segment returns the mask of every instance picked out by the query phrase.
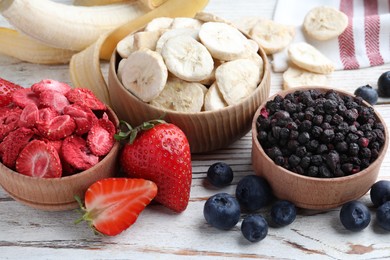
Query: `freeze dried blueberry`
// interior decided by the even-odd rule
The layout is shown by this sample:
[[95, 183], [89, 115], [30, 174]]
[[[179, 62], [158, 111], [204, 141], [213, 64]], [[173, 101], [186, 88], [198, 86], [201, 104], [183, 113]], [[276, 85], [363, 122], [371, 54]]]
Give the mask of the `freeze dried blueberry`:
[[311, 164], [315, 166], [319, 166], [322, 165], [323, 160], [321, 155], [314, 155], [310, 158], [311, 160]]
[[327, 165], [332, 172], [335, 172], [336, 170], [340, 165], [340, 159], [339, 155], [336, 151], [332, 150], [334, 151], [330, 151], [326, 156], [325, 154], [325, 160]]
[[296, 149], [295, 153], [298, 157], [302, 158], [306, 153], [307, 151], [305, 146], [300, 146]]
[[348, 151], [349, 149], [349, 153], [351, 156], [355, 156], [358, 155], [360, 148], [359, 150], [359, 145], [356, 143], [350, 143], [349, 146]]
[[367, 147], [368, 147], [369, 143], [369, 139], [364, 137], [360, 137], [358, 141], [359, 146], [364, 148]]
[[351, 163], [345, 163], [341, 165], [341, 168], [343, 172], [347, 175], [351, 174], [353, 169], [353, 164]]
[[294, 168], [294, 167], [298, 166], [301, 160], [301, 158], [296, 155], [294, 155], [294, 154], [290, 156], [288, 160], [288, 162], [290, 166], [290, 167]]
[[272, 135], [273, 135], [275, 139], [279, 140], [280, 138], [280, 133], [281, 127], [277, 126], [273, 126], [271, 132], [272, 130]]
[[303, 132], [299, 134], [298, 138], [298, 142], [301, 144], [305, 144], [310, 141], [310, 136], [308, 132]]
[[312, 127], [312, 122], [308, 120], [303, 120], [301, 124], [299, 125], [298, 130], [301, 132], [309, 132]]
[[318, 174], [319, 170], [317, 166], [311, 166], [308, 168], [307, 175], [310, 177], [318, 177]]
[[290, 130], [288, 128], [284, 127], [280, 129], [279, 138], [282, 139], [288, 139], [290, 135]]
[[259, 142], [261, 143], [266, 140], [267, 140], [267, 132], [265, 131], [259, 131], [258, 134], [257, 139], [258, 137]]
[[346, 142], [349, 143], [356, 143], [358, 141], [359, 137], [358, 135], [352, 133], [348, 133], [350, 134], [347, 134], [346, 138]]
[[329, 100], [329, 99], [325, 101], [323, 105], [325, 113], [330, 114], [328, 115], [332, 115], [336, 113], [337, 113], [337, 111], [338, 103], [334, 100]]
[[349, 122], [353, 122], [357, 119], [359, 115], [358, 114], [358, 110], [357, 112], [356, 108], [351, 108], [353, 109], [346, 110], [344, 114], [344, 116], [345, 120]]
[[349, 131], [349, 127], [348, 123], [344, 122], [340, 123], [337, 127], [337, 129], [340, 133], [347, 134]]
[[294, 130], [290, 130], [290, 138], [291, 140], [295, 140], [298, 139], [299, 133], [298, 131]]
[[324, 122], [325, 122], [330, 124], [333, 118], [333, 116], [332, 115], [328, 115], [328, 114], [324, 116]]
[[318, 154], [322, 154], [327, 153], [329, 149], [328, 150], [328, 146], [324, 144], [320, 144], [317, 149], [316, 152]]
[[335, 134], [333, 129], [325, 129], [321, 135], [320, 138], [321, 141], [326, 144], [332, 142], [333, 138], [334, 138]]
[[343, 141], [344, 141], [345, 137], [344, 134], [340, 133], [342, 132], [337, 132], [334, 137], [333, 142], [337, 143]]
[[318, 167], [319, 171], [318, 170], [318, 175], [323, 178], [329, 178], [333, 177], [332, 173], [331, 172], [328, 168], [327, 166], [323, 165], [322, 165]]
[[321, 115], [316, 115], [314, 116], [312, 121], [314, 125], [320, 126], [323, 122], [323, 116]]
[[338, 125], [344, 121], [342, 120], [344, 120], [342, 116], [338, 114], [336, 114], [332, 117], [331, 122], [331, 124], [336, 125]]
[[319, 145], [319, 142], [315, 139], [312, 140], [306, 144], [306, 147], [308, 151], [312, 152], [316, 151]]
[[292, 152], [295, 152], [296, 150], [299, 146], [299, 142], [295, 140], [290, 140], [287, 145], [288, 150]]
[[330, 122], [324, 122], [321, 124], [321, 128], [324, 129], [322, 130], [333, 129], [332, 126], [328, 123]]
[[285, 164], [285, 160], [283, 156], [277, 156], [274, 161], [275, 161], [276, 164], [280, 166], [283, 166]]
[[279, 147], [275, 146], [272, 147], [266, 150], [267, 155], [272, 159], [274, 159], [278, 156], [282, 156], [282, 153]]
[[335, 147], [336, 150], [341, 153], [344, 153], [348, 151], [348, 144], [344, 141], [340, 142], [338, 142]]
[[319, 126], [313, 126], [311, 130], [311, 135], [312, 133], [313, 138], [319, 138], [323, 132], [323, 129]]
[[299, 165], [304, 169], [308, 168], [310, 165], [311, 161], [309, 156], [306, 156], [302, 158]]
[[305, 120], [310, 120], [311, 121], [314, 117], [314, 112], [310, 110], [306, 110], [305, 113]]
[[363, 159], [370, 159], [371, 157], [371, 150], [368, 148], [363, 148], [360, 150], [360, 154]]

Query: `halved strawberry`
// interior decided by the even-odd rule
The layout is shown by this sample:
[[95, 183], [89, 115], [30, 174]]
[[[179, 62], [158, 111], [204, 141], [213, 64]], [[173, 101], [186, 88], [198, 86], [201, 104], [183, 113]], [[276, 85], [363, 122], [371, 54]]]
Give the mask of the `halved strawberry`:
[[20, 89], [22, 89], [22, 87], [18, 85], [6, 80], [2, 78], [0, 78], [0, 107], [8, 106], [12, 101], [12, 94], [15, 90]]
[[16, 161], [16, 170], [20, 173], [28, 176], [46, 178], [57, 178], [61, 177], [62, 173], [62, 168], [60, 159], [58, 154], [54, 147], [48, 144], [43, 141], [37, 140], [31, 140], [21, 151]]
[[28, 104], [30, 103], [34, 103], [37, 107], [39, 104], [39, 96], [35, 93], [29, 88], [21, 88], [23, 89], [18, 89], [13, 92], [12, 95], [12, 102], [13, 102], [20, 107], [23, 108]]
[[67, 95], [65, 95], [71, 103], [80, 104], [85, 105], [93, 110], [105, 110], [107, 109], [105, 104], [99, 100], [91, 90], [82, 88], [75, 88], [65, 94]]
[[20, 152], [29, 142], [34, 133], [30, 128], [20, 127], [9, 133], [0, 144], [0, 154], [2, 159], [2, 163], [9, 168], [14, 169], [16, 160]]
[[51, 79], [44, 79], [39, 82], [36, 83], [31, 86], [32, 91], [33, 91], [39, 95], [41, 93], [48, 90], [51, 90], [59, 92], [63, 94], [66, 94], [70, 89], [71, 91], [72, 87], [65, 83], [61, 82]]
[[69, 115], [74, 119], [76, 124], [76, 128], [75, 133], [79, 135], [81, 135], [87, 133], [96, 122], [98, 119], [91, 109], [84, 105], [72, 104], [66, 107], [65, 106], [63, 113]]
[[0, 110], [0, 142], [12, 131], [16, 129], [18, 126], [20, 115], [22, 112], [21, 108], [15, 107], [17, 108], [2, 107]]
[[70, 104], [67, 98], [61, 93], [56, 91], [51, 90], [47, 90], [42, 92], [41, 92], [39, 96], [40, 107], [49, 107], [61, 114], [63, 113], [63, 109]]
[[24, 107], [22, 112], [20, 115], [19, 124], [18, 122], [19, 127], [25, 127], [30, 128], [34, 127], [36, 123], [39, 119], [39, 113], [38, 108], [35, 104], [31, 103], [29, 103]]
[[69, 164], [73, 167], [79, 170], [86, 170], [90, 168], [99, 162], [99, 157], [91, 153], [91, 152], [87, 146], [86, 141], [81, 137], [76, 135], [72, 135], [64, 139], [61, 149], [61, 157], [65, 162]]
[[55, 117], [48, 122], [40, 122], [37, 124], [37, 128], [41, 135], [42, 136], [49, 139], [50, 140], [59, 140], [64, 138], [73, 134], [73, 133], [76, 128], [76, 124], [74, 120], [68, 115], [61, 115]]
[[131, 226], [137, 219], [139, 215], [157, 194], [157, 185], [151, 181], [140, 179], [118, 178], [108, 178], [97, 181], [89, 187], [85, 194], [85, 207], [82, 204], [79, 198], [78, 200], [82, 209], [85, 213], [81, 218], [74, 223], [78, 223], [84, 220], [89, 222], [90, 226], [94, 228], [95, 232], [105, 235], [112, 236], [117, 235]]
[[108, 118], [103, 116], [103, 118], [98, 120], [98, 122], [94, 125], [92, 127], [88, 133], [87, 140], [87, 144], [90, 149], [92, 153], [98, 156], [103, 156], [109, 153], [115, 142], [114, 133], [115, 135], [116, 130], [114, 125]]

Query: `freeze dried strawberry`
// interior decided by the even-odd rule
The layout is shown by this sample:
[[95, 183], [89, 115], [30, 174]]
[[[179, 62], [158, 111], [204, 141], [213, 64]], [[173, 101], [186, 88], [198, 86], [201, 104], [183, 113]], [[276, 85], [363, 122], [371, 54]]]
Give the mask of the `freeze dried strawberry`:
[[63, 94], [66, 94], [70, 89], [71, 91], [72, 87], [65, 83], [61, 82], [51, 79], [44, 79], [39, 82], [32, 85], [31, 87], [32, 91], [33, 91], [39, 95], [41, 93], [45, 91], [50, 90], [59, 92]]
[[9, 106], [12, 101], [12, 94], [15, 90], [20, 89], [22, 89], [22, 87], [4, 79], [0, 78], [0, 107]]
[[25, 127], [30, 128], [34, 127], [36, 123], [39, 119], [39, 115], [38, 108], [35, 104], [31, 103], [28, 103], [24, 108], [21, 114], [20, 113], [20, 118], [18, 124], [19, 127]]
[[105, 110], [107, 109], [105, 104], [99, 100], [91, 90], [82, 88], [75, 88], [71, 90], [65, 95], [71, 103], [86, 105], [88, 107], [93, 110]]
[[72, 135], [64, 139], [61, 149], [61, 156], [65, 162], [69, 164], [73, 167], [79, 170], [84, 170], [88, 169], [93, 166], [99, 162], [99, 157], [91, 153], [91, 152], [87, 146], [86, 141], [81, 137], [76, 135]]
[[48, 107], [49, 108], [43, 108], [39, 109], [39, 123], [48, 123], [53, 119], [58, 116], [59, 116], [59, 113], [53, 109]]
[[12, 131], [16, 129], [18, 126], [20, 115], [23, 111], [19, 108], [2, 108], [0, 112], [0, 142]]
[[27, 104], [32, 103], [36, 105], [37, 107], [39, 104], [39, 96], [35, 93], [29, 88], [21, 88], [23, 89], [18, 89], [13, 92], [12, 97], [12, 101], [17, 105], [22, 108], [24, 108]]
[[59, 140], [64, 138], [73, 134], [73, 133], [76, 128], [76, 124], [74, 120], [68, 115], [62, 115], [55, 117], [51, 120], [49, 122], [39, 123], [37, 125], [38, 130], [42, 136], [49, 139], [50, 140]]
[[97, 122], [91, 129], [88, 133], [87, 140], [87, 144], [92, 153], [98, 156], [103, 156], [109, 153], [115, 142], [114, 135], [108, 128], [108, 130], [103, 126], [98, 123]]
[[24, 127], [20, 127], [13, 131], [8, 134], [0, 144], [0, 154], [4, 165], [12, 169], [15, 167], [15, 163], [18, 156], [21, 150], [26, 146], [33, 135], [34, 134], [32, 130]]
[[55, 91], [51, 90], [47, 90], [40, 93], [39, 99], [40, 101], [40, 107], [49, 107], [61, 114], [63, 113], [63, 109], [70, 104], [68, 100], [62, 93]]
[[74, 174], [78, 172], [77, 169], [76, 169], [68, 163], [63, 160], [61, 160], [62, 168], [62, 177], [69, 176]]
[[57, 178], [61, 177], [62, 173], [62, 168], [60, 159], [58, 154], [54, 147], [48, 144], [43, 141], [37, 140], [33, 140], [25, 146], [21, 151], [16, 161], [16, 170], [20, 173], [28, 176], [46, 178]]
[[102, 116], [103, 117], [99, 119], [98, 124], [104, 128], [110, 133], [114, 135], [115, 133], [116, 135], [117, 129], [116, 127], [113, 123], [109, 118], [107, 114], [107, 113], [104, 112]]
[[61, 151], [61, 148], [63, 140], [51, 140], [44, 138], [39, 138], [41, 139], [37, 139], [43, 141], [47, 144], [53, 146], [58, 153], [59, 155]]
[[64, 114], [70, 115], [75, 121], [76, 125], [76, 128], [75, 133], [79, 135], [81, 135], [87, 133], [96, 122], [98, 120], [96, 116], [90, 108], [84, 105], [72, 104], [64, 108]]

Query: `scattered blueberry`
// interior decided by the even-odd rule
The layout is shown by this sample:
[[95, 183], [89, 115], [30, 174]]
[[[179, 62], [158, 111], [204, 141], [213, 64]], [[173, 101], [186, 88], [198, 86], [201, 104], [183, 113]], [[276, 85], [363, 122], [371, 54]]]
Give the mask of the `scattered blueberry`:
[[209, 168], [207, 172], [207, 178], [211, 184], [217, 187], [223, 187], [228, 185], [232, 182], [233, 178], [233, 172], [230, 166], [227, 164], [223, 162], [218, 162], [213, 164], [209, 167]]
[[380, 226], [384, 229], [388, 231], [390, 231], [390, 201], [388, 201], [379, 206], [376, 213], [376, 218], [379, 225]]
[[382, 73], [378, 80], [378, 83], [377, 81], [379, 95], [383, 97], [390, 97], [390, 71], [389, 71]]
[[280, 227], [289, 225], [290, 224], [295, 220], [296, 216], [296, 208], [294, 204], [288, 201], [284, 200], [278, 200], [271, 208], [271, 219], [273, 223]]
[[362, 202], [356, 201], [351, 201], [343, 205], [340, 211], [340, 220], [344, 227], [349, 230], [352, 231], [360, 231], [367, 227], [369, 224], [371, 220], [371, 215], [369, 210], [366, 205], [365, 206]]
[[360, 87], [355, 90], [354, 94], [361, 97], [367, 102], [372, 105], [374, 105], [377, 103], [378, 99], [378, 94], [376, 90], [369, 85], [365, 85]]
[[242, 207], [249, 211], [254, 211], [259, 209], [269, 204], [273, 198], [272, 191], [270, 186], [266, 180], [262, 177], [255, 175], [247, 175], [240, 180], [237, 185], [236, 190], [236, 197]]
[[262, 240], [267, 236], [268, 232], [268, 224], [266, 220], [260, 215], [247, 215], [249, 216], [245, 217], [241, 225], [241, 231], [243, 235], [248, 241], [253, 242], [257, 242]]
[[240, 218], [240, 206], [236, 198], [229, 194], [225, 193], [219, 193], [210, 197], [205, 203], [203, 213], [206, 220], [210, 225], [216, 228], [224, 230], [228, 230], [235, 226], [238, 222]]
[[370, 193], [371, 202], [372, 201], [375, 207], [377, 207], [381, 205], [387, 201], [390, 201], [390, 181], [384, 180], [379, 180], [381, 181], [377, 181], [371, 188]]

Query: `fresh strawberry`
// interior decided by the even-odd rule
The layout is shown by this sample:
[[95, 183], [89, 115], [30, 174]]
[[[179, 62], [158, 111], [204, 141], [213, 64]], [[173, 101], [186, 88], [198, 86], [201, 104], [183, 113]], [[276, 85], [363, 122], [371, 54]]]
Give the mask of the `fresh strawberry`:
[[21, 151], [16, 161], [16, 170], [20, 173], [28, 176], [46, 178], [57, 178], [61, 177], [62, 173], [62, 168], [60, 159], [58, 154], [54, 147], [48, 144], [43, 141], [37, 140], [31, 140]]
[[32, 103], [34, 103], [37, 107], [39, 104], [39, 96], [34, 93], [30, 88], [21, 88], [23, 89], [18, 89], [13, 92], [12, 95], [12, 102], [19, 106], [19, 107], [24, 108], [27, 104]]
[[18, 125], [20, 127], [25, 127], [30, 128], [34, 127], [36, 123], [39, 119], [39, 113], [38, 108], [35, 104], [31, 103], [28, 103], [23, 109], [22, 113], [21, 113]]
[[88, 132], [98, 119], [91, 109], [84, 105], [72, 104], [70, 105], [65, 107], [63, 113], [69, 115], [75, 120], [76, 126], [75, 133], [79, 135], [82, 135]]
[[31, 87], [32, 91], [33, 91], [39, 95], [41, 93], [48, 90], [51, 90], [59, 92], [65, 95], [68, 91], [72, 89], [68, 84], [51, 79], [44, 79], [39, 82], [32, 85]]
[[16, 129], [18, 126], [20, 116], [22, 112], [21, 108], [16, 107], [16, 108], [5, 107], [1, 107], [0, 110], [0, 142], [12, 131]]
[[125, 173], [131, 177], [148, 179], [156, 183], [159, 190], [155, 200], [160, 203], [176, 212], [181, 212], [185, 210], [188, 204], [189, 200], [192, 177], [191, 155], [188, 141], [185, 135], [177, 126], [156, 120], [145, 123], [139, 127], [133, 129], [125, 122], [120, 123], [127, 127], [125, 131], [114, 136], [119, 140], [123, 140], [130, 137], [130, 142], [124, 145], [120, 158], [120, 163]]
[[41, 92], [39, 96], [40, 107], [49, 107], [61, 114], [63, 113], [63, 109], [70, 104], [68, 100], [62, 93], [52, 90], [48, 90]]
[[98, 156], [103, 156], [107, 154], [111, 149], [114, 145], [115, 141], [114, 135], [116, 131], [114, 124], [109, 120], [107, 116], [98, 120], [92, 127], [88, 133], [87, 140], [87, 144], [92, 153]]
[[30, 128], [20, 127], [9, 133], [0, 144], [0, 154], [2, 159], [2, 163], [9, 168], [14, 169], [16, 160], [20, 152], [29, 142], [34, 133]]
[[15, 90], [20, 89], [22, 89], [22, 87], [4, 79], [0, 78], [0, 107], [8, 106], [12, 101], [12, 94]]
[[108, 178], [97, 181], [89, 187], [85, 194], [85, 206], [83, 206], [79, 198], [77, 198], [84, 214], [76, 223], [86, 220], [96, 233], [98, 233], [109, 236], [113, 236], [117, 235], [131, 226], [137, 219], [139, 215], [157, 194], [157, 188], [156, 184], [150, 181], [142, 179], [116, 178]]
[[105, 104], [99, 100], [91, 90], [82, 88], [75, 88], [67, 92], [65, 96], [68, 98], [69, 102], [77, 104], [85, 105], [91, 109], [94, 110], [106, 110], [107, 108]]
[[73, 167], [79, 170], [85, 170], [90, 168], [99, 162], [99, 157], [91, 153], [87, 146], [86, 141], [81, 137], [76, 135], [72, 135], [64, 139], [61, 149], [61, 158], [67, 163]]
[[59, 140], [64, 138], [73, 134], [73, 133], [76, 128], [76, 124], [73, 118], [72, 118], [68, 115], [61, 115], [55, 117], [48, 122], [40, 122], [37, 124], [37, 128], [41, 135], [42, 136], [49, 139], [50, 140]]

